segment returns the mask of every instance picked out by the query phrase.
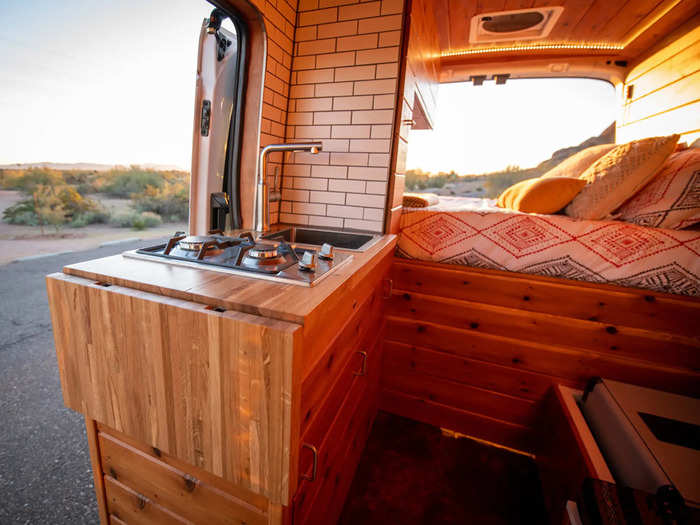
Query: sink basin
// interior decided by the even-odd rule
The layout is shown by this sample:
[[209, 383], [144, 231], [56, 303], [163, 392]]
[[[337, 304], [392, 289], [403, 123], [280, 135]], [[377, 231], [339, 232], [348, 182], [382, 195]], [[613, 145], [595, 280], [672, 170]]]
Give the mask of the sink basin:
[[318, 246], [328, 243], [339, 249], [343, 249], [357, 251], [366, 251], [380, 236], [367, 233], [360, 233], [319, 229], [295, 227], [289, 227], [262, 236], [263, 239], [274, 240], [283, 240], [291, 243]]

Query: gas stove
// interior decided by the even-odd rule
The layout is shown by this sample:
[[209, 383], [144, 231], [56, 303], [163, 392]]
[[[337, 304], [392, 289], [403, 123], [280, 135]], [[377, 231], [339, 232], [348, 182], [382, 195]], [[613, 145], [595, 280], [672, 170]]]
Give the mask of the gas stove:
[[256, 240], [250, 233], [246, 232], [237, 237], [225, 236], [220, 230], [205, 236], [189, 236], [179, 231], [164, 244], [126, 252], [122, 256], [155, 261], [182, 266], [192, 267], [304, 286], [313, 286], [341, 265], [352, 259], [352, 254], [336, 253], [332, 245], [324, 244], [321, 248], [303, 247], [282, 241]]

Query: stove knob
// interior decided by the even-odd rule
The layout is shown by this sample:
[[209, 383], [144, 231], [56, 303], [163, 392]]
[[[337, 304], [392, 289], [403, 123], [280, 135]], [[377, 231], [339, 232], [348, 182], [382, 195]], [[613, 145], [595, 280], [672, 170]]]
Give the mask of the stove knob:
[[331, 260], [333, 260], [334, 256], [334, 249], [332, 245], [327, 243], [324, 243], [319, 254], [319, 258], [330, 261]]
[[305, 251], [299, 263], [299, 267], [301, 271], [315, 272], [316, 266], [316, 255], [314, 251]]

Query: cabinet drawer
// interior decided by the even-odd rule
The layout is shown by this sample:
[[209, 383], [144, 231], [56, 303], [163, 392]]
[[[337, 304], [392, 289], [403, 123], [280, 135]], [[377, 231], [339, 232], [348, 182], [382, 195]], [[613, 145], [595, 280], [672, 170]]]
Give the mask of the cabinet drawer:
[[[362, 365], [363, 356], [358, 352], [368, 352], [379, 332], [382, 320], [383, 301], [380, 290], [376, 290], [364, 301], [350, 320], [332, 342], [322, 357], [303, 381], [301, 392], [301, 419], [300, 432], [303, 437], [314, 427], [318, 427], [319, 423], [326, 428], [330, 425], [348, 390], [354, 371], [359, 371]], [[319, 439], [316, 434], [310, 439]]]
[[118, 523], [125, 523], [129, 525], [152, 524], [186, 524], [190, 522], [166, 509], [148, 498], [115, 480], [110, 476], [105, 476], [105, 491], [110, 521], [119, 520]]
[[197, 477], [201, 473], [192, 468], [185, 469], [175, 460], [154, 449], [149, 450], [144, 446], [125, 442], [122, 435], [118, 437], [103, 430], [98, 433], [101, 468], [104, 475], [108, 512], [127, 523], [140, 523], [182, 522], [207, 524], [260, 525], [267, 524], [267, 500], [221, 479], [215, 485]]
[[[334, 523], [340, 512], [376, 412], [376, 403], [379, 371], [380, 341], [376, 340], [368, 352], [367, 373], [353, 378], [339, 409], [320, 445], [306, 442], [317, 447], [317, 462], [316, 477], [313, 481], [303, 480], [293, 501], [294, 509], [293, 514], [294, 524]], [[301, 465], [307, 475], [313, 471], [313, 453], [304, 447], [301, 452]], [[314, 433], [313, 426], [309, 433]]]

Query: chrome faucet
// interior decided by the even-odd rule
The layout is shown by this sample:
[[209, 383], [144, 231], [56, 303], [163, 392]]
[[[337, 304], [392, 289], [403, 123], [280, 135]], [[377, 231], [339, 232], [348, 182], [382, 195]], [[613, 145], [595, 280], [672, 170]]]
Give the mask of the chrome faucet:
[[254, 229], [257, 232], [267, 232], [270, 228], [269, 199], [269, 195], [266, 178], [267, 164], [267, 154], [274, 152], [289, 152], [304, 151], [316, 154], [322, 150], [322, 142], [312, 142], [310, 143], [282, 144], [271, 144], [263, 148], [260, 154], [259, 169], [257, 180], [254, 208], [254, 216], [255, 220]]

